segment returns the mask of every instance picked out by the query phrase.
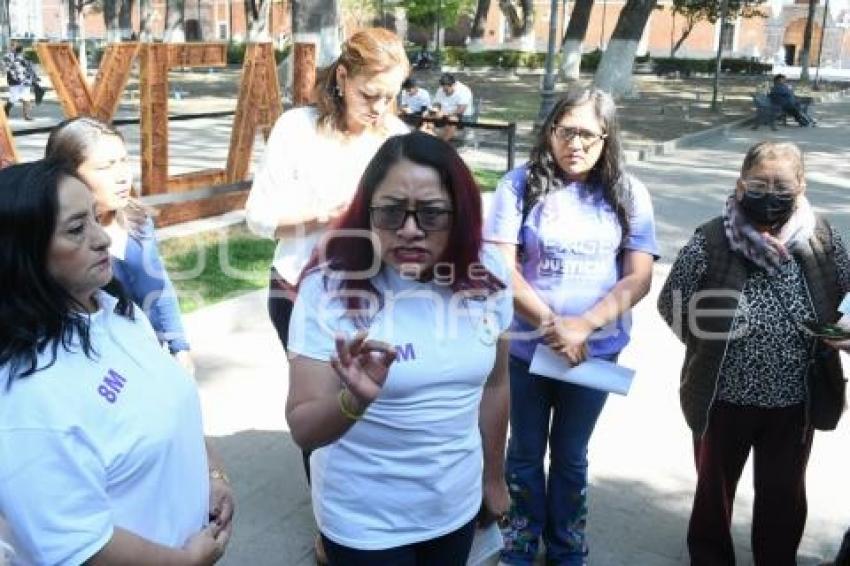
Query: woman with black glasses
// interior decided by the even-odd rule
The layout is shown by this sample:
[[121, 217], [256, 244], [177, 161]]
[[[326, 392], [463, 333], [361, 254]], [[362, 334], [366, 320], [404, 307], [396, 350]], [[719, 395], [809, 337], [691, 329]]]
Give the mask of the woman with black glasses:
[[387, 139], [367, 167], [351, 205], [319, 245], [300, 282], [290, 329], [290, 384], [286, 413], [294, 441], [311, 451], [313, 509], [330, 565], [398, 566], [412, 564], [466, 565], [477, 517], [491, 521], [507, 512], [509, 498], [502, 471], [508, 414], [507, 343], [503, 335], [513, 317], [507, 270], [498, 254], [483, 252], [481, 233], [481, 199], [473, 177], [456, 152], [445, 142], [421, 132]]
[[734, 547], [730, 530], [736, 486], [751, 450], [754, 458], [753, 477], [755, 488], [751, 541], [755, 565], [794, 566], [807, 515], [805, 475], [814, 429], [834, 429], [844, 407], [844, 380], [837, 351], [804, 330], [804, 322], [833, 323], [838, 317], [839, 302], [850, 289], [850, 264], [844, 244], [826, 220], [816, 215], [804, 194], [806, 187], [802, 152], [794, 143], [765, 141], [755, 145], [747, 152], [733, 193], [728, 197], [722, 214], [700, 226], [679, 253], [658, 299], [660, 314], [686, 346], [680, 389], [682, 411], [693, 434], [697, 483], [687, 540], [692, 564], [735, 564]]
[[[528, 163], [507, 174], [498, 185], [483, 237], [497, 244], [513, 269], [515, 318], [511, 343], [511, 429], [506, 468], [512, 503], [508, 522], [503, 531], [505, 542], [502, 561], [507, 564], [533, 564], [542, 534], [548, 564], [584, 564], [588, 553], [585, 531], [587, 508], [587, 445], [608, 393], [531, 374], [528, 366], [538, 344], [545, 343], [572, 365], [591, 357], [614, 361], [629, 341], [629, 311], [649, 290], [653, 263], [657, 250], [652, 207], [647, 189], [638, 181], [625, 173], [614, 104], [607, 93], [593, 89], [568, 92], [555, 106], [542, 127]], [[548, 444], [551, 453], [548, 483], [543, 465]]]

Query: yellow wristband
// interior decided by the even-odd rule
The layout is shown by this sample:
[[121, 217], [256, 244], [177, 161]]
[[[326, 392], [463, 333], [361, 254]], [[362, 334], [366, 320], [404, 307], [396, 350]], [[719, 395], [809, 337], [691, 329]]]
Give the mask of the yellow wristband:
[[349, 419], [356, 421], [361, 419], [365, 411], [365, 410], [359, 412], [353, 411], [349, 408], [348, 404], [345, 399], [346, 394], [350, 395], [350, 392], [346, 389], [342, 388], [338, 395], [338, 400], [340, 408], [342, 414]]

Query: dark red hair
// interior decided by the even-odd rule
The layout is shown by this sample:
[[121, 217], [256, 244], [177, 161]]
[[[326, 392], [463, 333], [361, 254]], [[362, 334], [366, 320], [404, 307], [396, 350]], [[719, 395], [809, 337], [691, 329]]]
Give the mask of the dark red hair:
[[[326, 262], [325, 268], [334, 272], [334, 277], [340, 279], [340, 287], [346, 290], [375, 291], [368, 279], [347, 277], [346, 273], [363, 272], [380, 262], [371, 240], [358, 236], [348, 236], [346, 231], [372, 231], [369, 209], [375, 192], [393, 166], [405, 159], [437, 171], [450, 197], [454, 211], [449, 232], [448, 245], [437, 263], [451, 264], [455, 275], [453, 282], [449, 286], [455, 291], [492, 292], [506, 288], [505, 284], [488, 272], [486, 277], [470, 277], [474, 266], [480, 264], [482, 241], [482, 206], [480, 192], [471, 172], [451, 145], [433, 136], [419, 132], [389, 138], [379, 149], [366, 168], [354, 197], [347, 210], [332, 226], [328, 236], [322, 240], [302, 273], [302, 278], [318, 267], [320, 262]], [[348, 304], [349, 309], [359, 308], [359, 304]], [[343, 231], [342, 235], [333, 235], [335, 231]]]

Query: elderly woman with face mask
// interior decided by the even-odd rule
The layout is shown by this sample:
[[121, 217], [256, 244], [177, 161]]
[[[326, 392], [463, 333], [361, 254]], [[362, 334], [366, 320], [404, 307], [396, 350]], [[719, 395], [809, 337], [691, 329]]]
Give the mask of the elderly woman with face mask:
[[658, 306], [662, 316], [687, 347], [679, 387], [682, 409], [693, 434], [698, 481], [688, 532], [688, 544], [692, 565], [736, 563], [730, 529], [735, 490], [751, 449], [754, 455], [755, 494], [751, 540], [755, 565], [783, 566], [796, 564], [796, 554], [804, 529], [807, 511], [805, 475], [814, 429], [834, 429], [843, 408], [843, 375], [836, 351], [802, 331], [803, 321], [835, 322], [839, 301], [850, 288], [850, 264], [844, 244], [824, 218], [815, 215], [807, 199], [802, 151], [794, 144], [766, 141], [751, 147], [746, 156], [734, 192], [727, 200], [723, 214], [700, 226], [678, 255], [660, 295]]

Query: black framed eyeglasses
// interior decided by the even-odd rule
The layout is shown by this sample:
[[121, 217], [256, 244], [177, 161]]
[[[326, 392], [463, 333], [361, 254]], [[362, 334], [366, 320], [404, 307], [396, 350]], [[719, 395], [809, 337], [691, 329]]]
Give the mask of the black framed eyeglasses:
[[420, 230], [428, 232], [448, 230], [451, 223], [452, 210], [438, 207], [424, 207], [409, 209], [403, 206], [388, 205], [370, 207], [371, 221], [375, 228], [387, 230], [398, 230], [405, 224], [409, 216], [413, 216], [416, 224]]
[[602, 134], [581, 128], [573, 128], [560, 125], [552, 126], [552, 132], [556, 139], [563, 142], [569, 143], [577, 137], [578, 137], [582, 146], [586, 148], [590, 147], [599, 141], [608, 138], [607, 134]]

